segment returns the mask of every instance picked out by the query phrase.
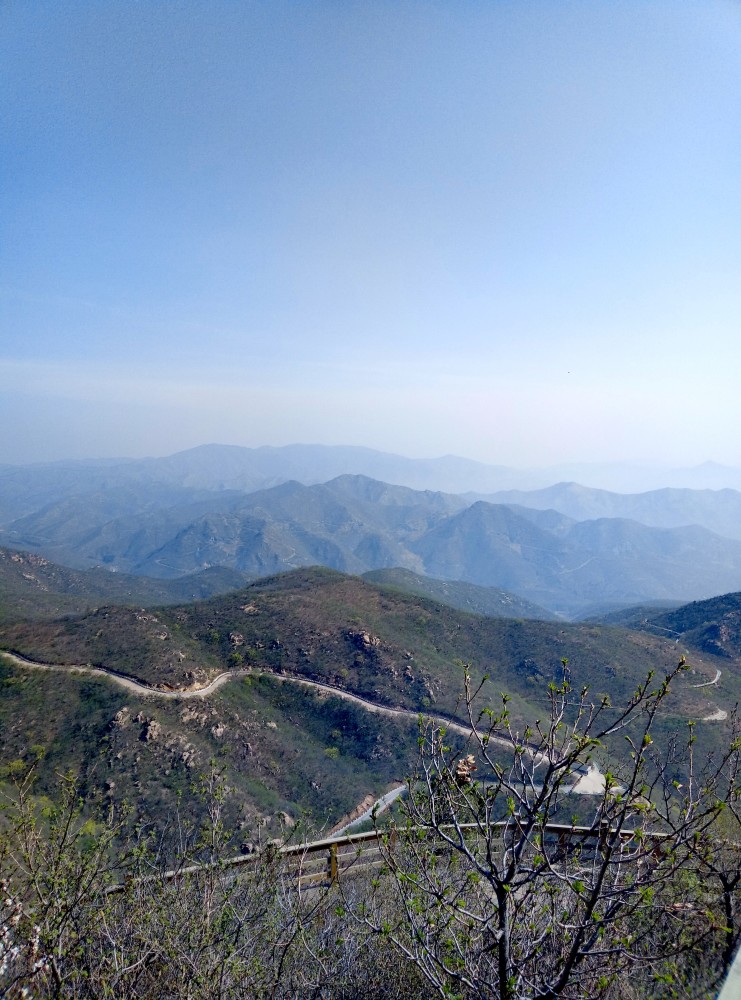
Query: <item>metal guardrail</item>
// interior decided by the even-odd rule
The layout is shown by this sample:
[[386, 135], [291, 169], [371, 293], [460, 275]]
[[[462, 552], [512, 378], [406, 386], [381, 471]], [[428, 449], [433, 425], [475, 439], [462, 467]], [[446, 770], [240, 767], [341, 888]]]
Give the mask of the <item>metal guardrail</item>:
[[[163, 880], [170, 881], [211, 871], [236, 870], [248, 870], [267, 860], [282, 860], [284, 873], [297, 877], [301, 884], [331, 884], [352, 867], [359, 871], [361, 867], [376, 867], [382, 864], [379, 841], [383, 834], [377, 830], [370, 832], [325, 839], [309, 843], [281, 845], [270, 842], [260, 851], [235, 856], [218, 862], [189, 865], [144, 877], [136, 881], [142, 882]], [[127, 883], [110, 886], [106, 893], [113, 894], [123, 891]], [[361, 866], [357, 863], [361, 855], [369, 855]], [[371, 860], [370, 855], [378, 856]]]
[[[209, 870], [246, 869], [257, 866], [267, 855], [285, 862], [284, 872], [295, 877], [300, 886], [330, 887], [349, 874], [380, 867], [386, 863], [386, 851], [393, 851], [397, 832], [392, 828], [387, 831], [374, 830], [364, 833], [324, 839], [303, 844], [283, 845], [268, 844], [261, 852], [236, 856], [212, 865], [204, 864], [192, 865], [145, 878], [154, 881], [161, 879], [172, 880], [198, 874]], [[608, 838], [616, 837], [626, 845], [635, 840], [639, 831], [632, 829], [615, 829], [607, 826], [589, 827], [547, 823], [542, 829], [543, 833], [564, 857], [578, 848], [597, 851], [604, 847]], [[738, 950], [716, 1000], [741, 1000], [741, 949]], [[647, 857], [659, 850], [661, 844], [669, 835], [657, 831], [639, 832]], [[489, 824], [489, 829], [500, 829], [504, 835], [512, 826], [511, 820]], [[480, 830], [478, 823], [460, 824], [460, 831], [473, 833]], [[126, 885], [115, 885], [107, 889], [108, 893], [117, 893], [125, 890]], [[384, 852], [381, 847], [381, 840], [387, 840]]]
[[[141, 881], [173, 880], [209, 871], [249, 869], [269, 858], [283, 861], [285, 874], [296, 878], [300, 885], [328, 886], [336, 883], [346, 874], [381, 867], [386, 861], [386, 853], [393, 850], [398, 837], [394, 828], [328, 838], [308, 843], [280, 845], [269, 843], [262, 851], [236, 856], [211, 864], [195, 864], [145, 877]], [[658, 850], [658, 846], [668, 835], [658, 832], [645, 833], [630, 829], [617, 830], [606, 825], [587, 827], [558, 824], [547, 824], [541, 829], [551, 845], [556, 847], [558, 856], [567, 857], [578, 848], [592, 852], [605, 848], [609, 838], [616, 837], [625, 845], [640, 836], [647, 856]], [[517, 830], [509, 819], [489, 824], [488, 829], [501, 830], [503, 837], [510, 830]], [[458, 826], [461, 832], [475, 834], [483, 829], [476, 822]], [[110, 886], [107, 893], [118, 893], [125, 889], [125, 884]], [[439, 850], [447, 850], [441, 840]], [[423, 833], [426, 828], [414, 828]]]

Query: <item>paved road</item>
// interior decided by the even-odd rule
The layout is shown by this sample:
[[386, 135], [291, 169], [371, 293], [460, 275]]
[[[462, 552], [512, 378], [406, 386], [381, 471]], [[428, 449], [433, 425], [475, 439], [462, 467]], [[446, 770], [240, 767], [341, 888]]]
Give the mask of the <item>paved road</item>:
[[[126, 689], [142, 696], [173, 700], [178, 699], [203, 698], [211, 694], [228, 681], [247, 675], [259, 676], [259, 672], [247, 669], [229, 671], [221, 673], [208, 684], [199, 688], [166, 690], [147, 685], [111, 669], [84, 664], [69, 665], [41, 663], [15, 653], [3, 652], [3, 655], [19, 666], [36, 670], [53, 671], [104, 677]], [[268, 675], [282, 682], [294, 683], [325, 692], [356, 704], [373, 713], [416, 721], [420, 713], [410, 710], [379, 705], [367, 699], [324, 683], [307, 679], [272, 673]], [[576, 769], [580, 776], [569, 790], [579, 794], [600, 795], [604, 788], [604, 779], [596, 765]], [[425, 716], [426, 720], [467, 737], [471, 735], [471, 728], [452, 721], [442, 716]], [[511, 749], [512, 741], [502, 737], [491, 737], [489, 742]], [[527, 751], [537, 763], [542, 757], [536, 750], [527, 747]]]
[[343, 835], [353, 827], [372, 818], [375, 811], [376, 816], [383, 812], [398, 798], [406, 791], [407, 786], [404, 782], [400, 784], [379, 798], [372, 806], [359, 816], [339, 829], [335, 830], [331, 833], [331, 837], [338, 837]]
[[689, 685], [694, 689], [704, 688], [705, 687], [717, 685], [722, 675], [722, 671], [716, 668], [716, 674], [713, 680], [705, 682], [699, 684]]
[[200, 698], [208, 696], [224, 684], [233, 679], [253, 672], [247, 669], [226, 671], [218, 675], [208, 684], [198, 688], [169, 690], [157, 688], [143, 683], [121, 673], [107, 668], [95, 667], [89, 664], [51, 664], [34, 661], [15, 653], [0, 651], [8, 659], [20, 666], [37, 670], [54, 671], [97, 676], [108, 678], [122, 687], [139, 695], [168, 699], [179, 699]]

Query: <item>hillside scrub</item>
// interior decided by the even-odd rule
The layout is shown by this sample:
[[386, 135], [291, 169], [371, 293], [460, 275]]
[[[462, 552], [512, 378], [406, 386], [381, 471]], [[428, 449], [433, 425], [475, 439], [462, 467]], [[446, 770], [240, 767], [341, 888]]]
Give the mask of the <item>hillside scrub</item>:
[[[467, 740], [420, 720], [419, 760], [400, 819], [379, 834], [384, 867], [368, 871], [360, 854], [355, 868], [325, 886], [301, 884], [276, 842], [259, 845], [253, 862], [236, 870], [229, 866], [228, 794], [222, 774], [212, 769], [199, 783], [202, 822], [190, 826], [176, 812], [166, 830], [135, 829], [112, 807], [94, 822], [84, 816], [75, 778], [63, 777], [53, 803], [34, 796], [34, 769], [18, 775], [0, 825], [0, 994], [12, 998], [185, 997], [197, 1000], [296, 998], [494, 998], [498, 1000], [712, 998], [741, 936], [737, 911], [741, 867], [738, 739], [700, 772], [694, 764], [694, 735], [662, 756], [655, 753], [651, 730], [682, 664], [659, 684], [648, 678], [619, 712], [571, 689], [566, 663], [562, 682], [551, 684], [549, 715], [520, 732], [509, 717], [506, 697], [499, 711], [474, 709], [476, 693], [467, 682], [464, 700], [472, 732]], [[623, 769], [605, 774], [603, 794], [588, 801], [569, 792], [607, 739], [620, 734], [630, 748]], [[586, 828], [552, 825], [578, 799]], [[514, 751], [503, 761], [499, 737], [510, 739]], [[686, 782], [674, 778], [680, 758]]]
[[[189, 792], [194, 779], [216, 757], [232, 792], [225, 805], [231, 838], [230, 851], [235, 854], [243, 842], [255, 840], [258, 828], [264, 837], [279, 837], [282, 812], [301, 822], [311, 837], [319, 837], [370, 792], [377, 796], [410, 771], [417, 753], [414, 721], [394, 720], [338, 698], [268, 676], [239, 678], [219, 689], [218, 696], [203, 700], [180, 701], [140, 697], [105, 679], [70, 673], [60, 682], [58, 673], [21, 668], [0, 658], [0, 782], [12, 770], [33, 762], [35, 745], [45, 752], [34, 768], [34, 792], [56, 798], [57, 773], [74, 772], [88, 815], [130, 802], [129, 827], [154, 821], [160, 826], [176, 809], [193, 824], [203, 820], [202, 804]], [[324, 752], [333, 746], [339, 751], [334, 762]]]
[[[5, 803], [0, 851], [0, 995], [9, 998], [184, 998], [206, 1000], [326, 997], [341, 1000], [358, 997], [399, 1000], [424, 994], [424, 982], [414, 966], [400, 964], [389, 943], [349, 927], [337, 889], [304, 889], [286, 865], [275, 841], [265, 844], [254, 862], [235, 876], [226, 863], [228, 839], [222, 815], [226, 792], [220, 775], [213, 771], [200, 785], [208, 820], [197, 830], [179, 824], [157, 835], [140, 829], [137, 837], [124, 839], [126, 824], [111, 816], [98, 825], [82, 819], [76, 784], [71, 775], [61, 779], [57, 806], [33, 800], [31, 772], [19, 780], [14, 799]], [[345, 895], [357, 909], [370, 890], [368, 881], [354, 878]], [[175, 868], [167, 869], [173, 838], [177, 851]]]

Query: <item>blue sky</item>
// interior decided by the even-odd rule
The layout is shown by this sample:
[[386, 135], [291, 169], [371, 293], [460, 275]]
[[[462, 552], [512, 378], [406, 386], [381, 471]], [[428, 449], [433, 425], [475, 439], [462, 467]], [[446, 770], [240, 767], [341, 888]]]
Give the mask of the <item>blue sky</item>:
[[419, 457], [451, 453], [517, 466], [611, 459], [686, 465], [709, 459], [741, 466], [741, 4], [730, 0], [407, 2], [224, 2], [54, 2], [7, 0], [0, 7], [2, 174], [0, 180], [0, 370], [2, 374], [0, 461], [166, 453], [208, 442], [254, 445], [305, 442], [360, 444]]

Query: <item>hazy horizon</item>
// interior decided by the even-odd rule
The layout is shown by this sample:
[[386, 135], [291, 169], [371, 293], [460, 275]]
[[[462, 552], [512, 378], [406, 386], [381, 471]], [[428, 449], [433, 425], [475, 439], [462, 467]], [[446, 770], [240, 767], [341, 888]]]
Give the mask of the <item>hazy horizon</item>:
[[[272, 449], [311, 448], [315, 447], [342, 450], [362, 450], [414, 461], [460, 460], [493, 467], [506, 463], [488, 462], [474, 456], [453, 452], [408, 453], [348, 442], [333, 444], [323, 442], [298, 440], [279, 445], [264, 444], [244, 445], [214, 441], [202, 442], [170, 451], [144, 451], [140, 453], [122, 454], [92, 453], [78, 456], [61, 454], [53, 458], [41, 459], [26, 458], [22, 461], [2, 461], [0, 464], [22, 466], [60, 463], [133, 462], [144, 460], [157, 460], [203, 449], [227, 447], [242, 448], [251, 450]], [[651, 470], [696, 469], [707, 467], [726, 468], [735, 470], [741, 468], [707, 459], [701, 462], [678, 465], [669, 463], [658, 463], [650, 461], [566, 461], [531, 465], [515, 464], [508, 467], [525, 471], [529, 469], [546, 470], [550, 468], [571, 467], [617, 468], [622, 467]]]
[[2, 463], [165, 455], [210, 442], [256, 447], [305, 441], [362, 446], [411, 457], [462, 456], [488, 464], [530, 469], [577, 463], [627, 463], [667, 468], [741, 464], [739, 413], [741, 274], [741, 6], [731, 0], [654, 0], [448, 4], [440, 2], [257, 3], [99, 4], [4, 5], [0, 15], [0, 77], [4, 85], [4, 183], [0, 188], [4, 235], [0, 248]]
[[[154, 461], [211, 449], [286, 450], [300, 455], [299, 461], [309, 477], [290, 475], [306, 482], [326, 481], [344, 473], [365, 475], [390, 482], [406, 483], [405, 470], [407, 461], [429, 463], [430, 471], [435, 465], [443, 478], [437, 486], [429, 484], [425, 487], [451, 492], [480, 491], [481, 487], [464, 483], [468, 474], [474, 475], [477, 466], [500, 477], [500, 483], [490, 489], [537, 490], [560, 483], [576, 483], [582, 487], [622, 493], [638, 493], [671, 487], [707, 490], [732, 489], [741, 491], [741, 466], [733, 467], [709, 461], [695, 465], [676, 466], [647, 463], [578, 462], [533, 466], [481, 463], [469, 456], [452, 454], [403, 454], [378, 450], [355, 444], [328, 445], [298, 441], [282, 446], [260, 445], [252, 447], [209, 442], [167, 454], [119, 455], [103, 455], [72, 459], [61, 457], [50, 461], [10, 463], [15, 468], [76, 465], [102, 466]], [[306, 460], [306, 450], [323, 449], [350, 454], [349, 460], [342, 461], [338, 454], [330, 460], [336, 465], [336, 471], [317, 476], [327, 457], [323, 451], [318, 452], [318, 466], [310, 475]], [[357, 452], [368, 453], [369, 463], [367, 467]], [[231, 468], [231, 457], [226, 454], [224, 472]], [[213, 468], [214, 455], [207, 457], [207, 467]], [[455, 483], [460, 470], [464, 485]], [[373, 459], [382, 462], [380, 475]], [[285, 457], [290, 470], [291, 454]], [[199, 459], [194, 456], [195, 468]]]

